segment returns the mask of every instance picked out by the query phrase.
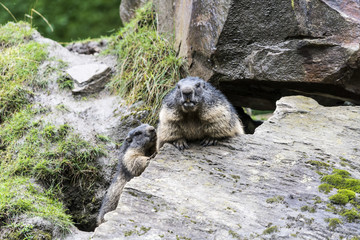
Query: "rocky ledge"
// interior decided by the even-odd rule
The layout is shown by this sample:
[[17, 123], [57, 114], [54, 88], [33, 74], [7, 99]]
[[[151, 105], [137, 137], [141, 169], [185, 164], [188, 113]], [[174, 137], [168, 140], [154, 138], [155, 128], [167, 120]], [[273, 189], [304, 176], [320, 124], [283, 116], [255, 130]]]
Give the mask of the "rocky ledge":
[[349, 106], [335, 107], [323, 107], [312, 99], [300, 96], [284, 97], [277, 102], [277, 108], [273, 116], [256, 130], [254, 135], [246, 135], [222, 142], [217, 146], [204, 148], [193, 142], [190, 149], [182, 152], [170, 145], [165, 145], [142, 175], [128, 183], [122, 195], [117, 209], [105, 215], [106, 222], [99, 226], [92, 235], [92, 239], [249, 239], [336, 239], [342, 238], [349, 239], [360, 236], [359, 218], [350, 219], [340, 215], [347, 209], [359, 207], [359, 193], [352, 203], [341, 206], [330, 202], [329, 197], [337, 192], [335, 188], [328, 194], [318, 191], [324, 175], [331, 174], [334, 169], [346, 170], [355, 179], [360, 178], [360, 148], [358, 142], [360, 138], [360, 107]]

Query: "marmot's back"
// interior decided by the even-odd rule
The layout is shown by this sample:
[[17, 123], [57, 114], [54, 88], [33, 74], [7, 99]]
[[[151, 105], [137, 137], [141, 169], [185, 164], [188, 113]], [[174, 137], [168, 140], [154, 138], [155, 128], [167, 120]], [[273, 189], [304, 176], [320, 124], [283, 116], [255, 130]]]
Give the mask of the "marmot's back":
[[197, 77], [189, 77], [179, 81], [174, 89], [164, 98], [162, 107], [160, 113], [159, 120], [157, 150], [166, 142], [172, 143], [181, 150], [188, 147], [187, 140], [202, 140], [201, 144], [205, 146], [216, 144], [217, 140], [222, 138], [231, 137], [244, 133], [241, 123], [233, 107], [222, 93], [207, 82]]

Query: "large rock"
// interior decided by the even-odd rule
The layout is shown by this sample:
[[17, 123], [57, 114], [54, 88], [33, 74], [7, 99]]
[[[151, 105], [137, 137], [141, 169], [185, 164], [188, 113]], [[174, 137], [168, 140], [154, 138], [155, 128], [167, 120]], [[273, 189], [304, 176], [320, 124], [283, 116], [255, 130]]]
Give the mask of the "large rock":
[[119, 11], [120, 17], [123, 23], [126, 23], [130, 21], [135, 15], [135, 11], [142, 6], [147, 2], [150, 0], [122, 0], [120, 4]]
[[[106, 222], [96, 229], [91, 239], [252, 239], [341, 239], [349, 239], [360, 234], [359, 221], [349, 223], [342, 217], [328, 210], [329, 195], [319, 192], [318, 187], [321, 183], [319, 172], [330, 173], [334, 167], [349, 171], [354, 178], [360, 178], [360, 165], [358, 140], [360, 136], [360, 107], [323, 107], [310, 98], [294, 96], [283, 98], [277, 102], [277, 110], [271, 118], [257, 129], [254, 135], [245, 135], [228, 141], [224, 141], [217, 146], [203, 148], [196, 144], [192, 144], [190, 149], [182, 152], [170, 145], [166, 144], [141, 176], [129, 182], [122, 195], [117, 209], [105, 215]], [[341, 218], [343, 223], [333, 228], [328, 226], [327, 218]], [[313, 165], [316, 161], [330, 166], [317, 168]], [[344, 208], [351, 208], [349, 204]]]
[[186, 1], [170, 0], [156, 0], [156, 7], [159, 17], [159, 30], [163, 32], [175, 33], [175, 44], [180, 56], [185, 57], [188, 61], [188, 68], [191, 75], [198, 76], [218, 84], [220, 88], [236, 106], [246, 106], [261, 109], [274, 109], [276, 100], [285, 95], [301, 93], [315, 96], [318, 100], [325, 104], [334, 104], [347, 100], [360, 104], [360, 8], [357, 0], [304, 0], [296, 1], [284, 0], [268, 1], [261, 4], [253, 0], [236, 1], [226, 0], [216, 1], [212, 0]]

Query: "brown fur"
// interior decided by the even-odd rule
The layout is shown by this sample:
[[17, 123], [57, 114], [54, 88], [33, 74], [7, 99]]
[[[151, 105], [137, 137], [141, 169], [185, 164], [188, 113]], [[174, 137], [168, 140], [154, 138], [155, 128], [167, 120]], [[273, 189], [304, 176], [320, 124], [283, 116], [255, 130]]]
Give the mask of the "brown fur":
[[156, 135], [154, 127], [144, 124], [130, 131], [126, 139], [123, 143], [121, 152], [122, 154], [117, 171], [110, 186], [107, 191], [102, 203], [97, 220], [97, 225], [100, 225], [104, 220], [104, 215], [108, 212], [116, 209], [119, 200], [124, 187], [128, 181], [129, 181], [134, 177], [140, 176], [149, 164], [149, 163], [155, 152]]
[[182, 88], [176, 88], [165, 97], [160, 113], [159, 118], [160, 122], [157, 131], [158, 136], [157, 147], [157, 151], [164, 143], [168, 142], [173, 144], [180, 149], [188, 148], [187, 141], [202, 140], [203, 145], [214, 145], [218, 139], [229, 137], [233, 137], [240, 134], [245, 134], [242, 125], [232, 106], [222, 94], [208, 83], [204, 83], [201, 79], [195, 78], [194, 82], [187, 80], [185, 83], [188, 89], [199, 82], [204, 84], [204, 90], [197, 94], [203, 94], [205, 97], [198, 97], [198, 104], [189, 111], [184, 110], [178, 100], [173, 99], [182, 95], [178, 93]]

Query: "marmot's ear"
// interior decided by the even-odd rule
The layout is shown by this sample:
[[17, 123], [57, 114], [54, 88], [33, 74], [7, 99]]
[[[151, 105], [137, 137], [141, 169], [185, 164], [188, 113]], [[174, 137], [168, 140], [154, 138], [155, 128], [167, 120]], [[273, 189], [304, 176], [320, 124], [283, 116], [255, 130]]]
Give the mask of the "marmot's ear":
[[130, 143], [132, 142], [132, 138], [131, 137], [127, 137], [126, 140], [129, 144]]

